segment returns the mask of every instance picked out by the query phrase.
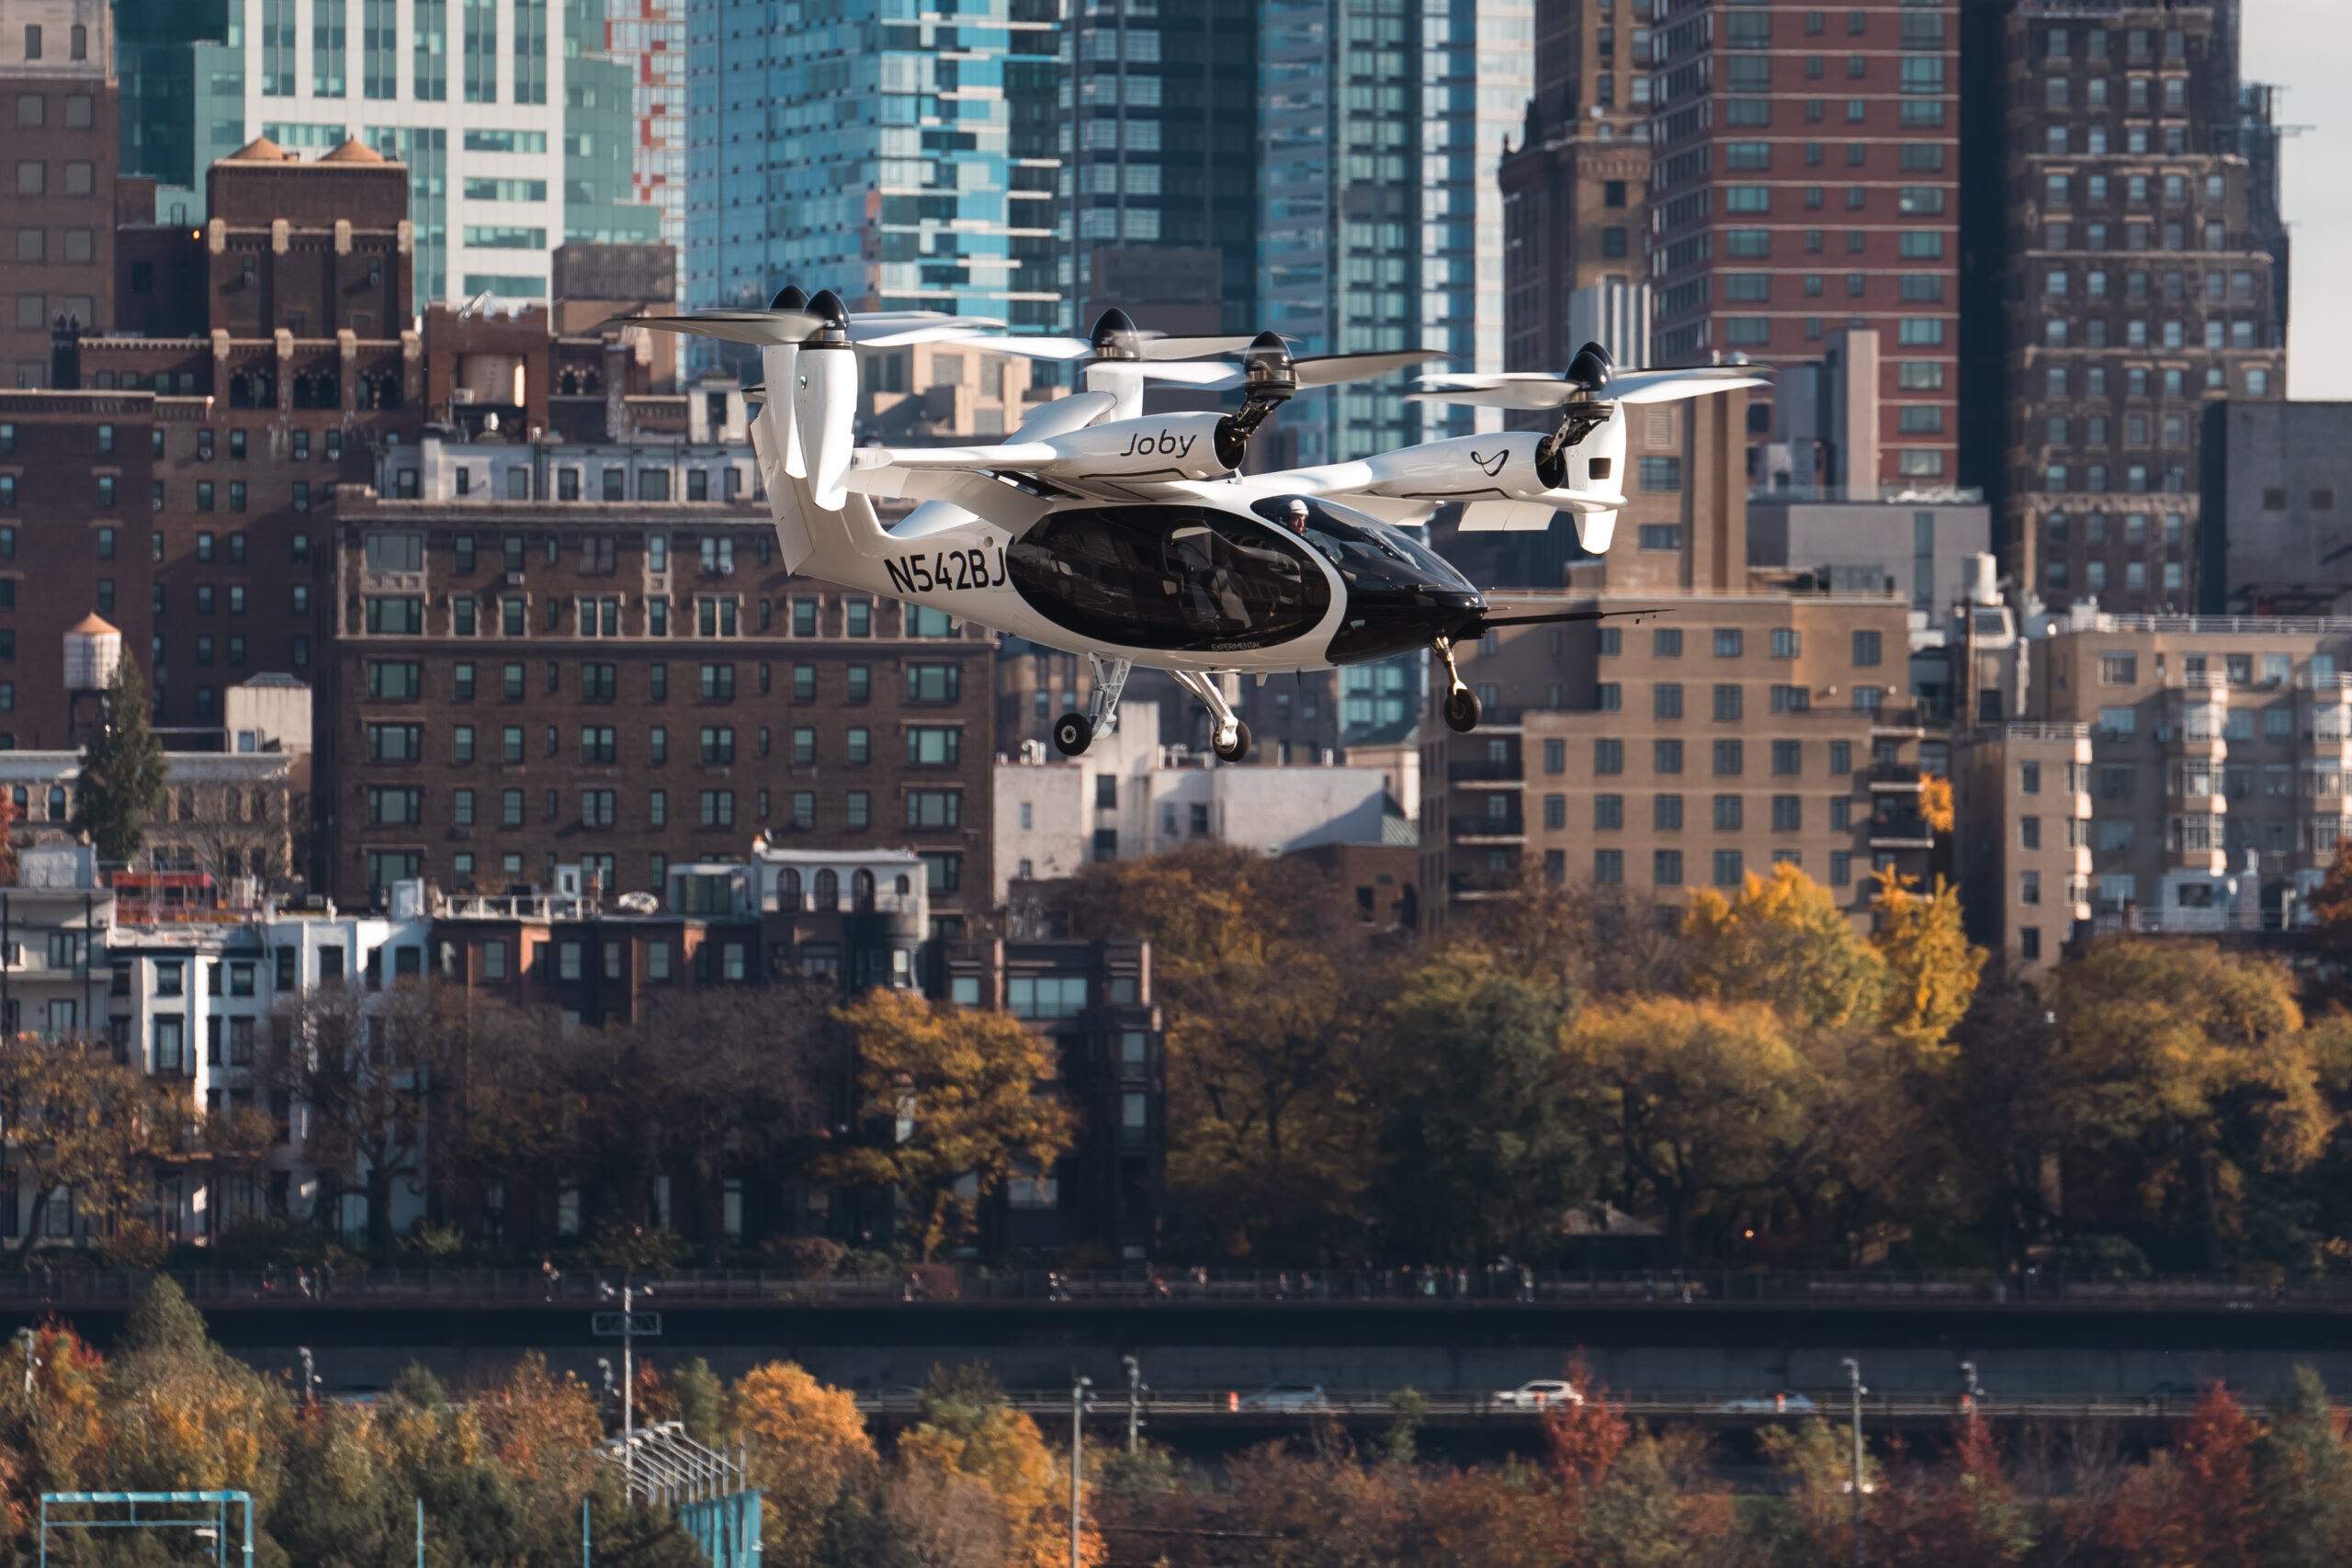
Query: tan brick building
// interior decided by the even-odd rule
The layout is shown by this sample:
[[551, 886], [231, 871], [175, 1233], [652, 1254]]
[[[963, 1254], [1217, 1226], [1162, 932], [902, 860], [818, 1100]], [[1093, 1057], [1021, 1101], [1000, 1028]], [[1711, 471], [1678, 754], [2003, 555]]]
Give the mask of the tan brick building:
[[2094, 918], [2164, 930], [2230, 929], [2278, 919], [2282, 894], [2305, 895], [2325, 875], [2352, 807], [2352, 621], [2097, 615], [2079, 611], [2052, 636], [2033, 642], [2032, 710], [2039, 717], [2086, 725], [2089, 738], [2089, 899]]
[[1486, 721], [1470, 736], [1454, 736], [1433, 712], [1424, 719], [1421, 900], [1433, 925], [1462, 902], [1514, 893], [1530, 877], [1645, 890], [1661, 904], [1679, 904], [1691, 886], [1737, 886], [1745, 876], [1791, 860], [1851, 908], [1867, 903], [1870, 873], [1883, 864], [1917, 875], [1933, 840], [1919, 812], [1921, 720], [1906, 700], [1906, 606], [1894, 596], [1770, 593], [1664, 594], [1615, 592], [1558, 596], [1561, 607], [1663, 611], [1654, 620], [1516, 628], [1493, 634], [1462, 670], [1486, 705]]

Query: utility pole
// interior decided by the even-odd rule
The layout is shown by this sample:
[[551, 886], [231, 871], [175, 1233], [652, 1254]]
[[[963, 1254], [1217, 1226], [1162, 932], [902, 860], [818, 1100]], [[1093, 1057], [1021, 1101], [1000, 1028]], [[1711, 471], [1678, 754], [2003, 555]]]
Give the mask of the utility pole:
[[1129, 1355], [1121, 1358], [1128, 1379], [1128, 1413], [1126, 1437], [1126, 1452], [1131, 1455], [1137, 1451], [1140, 1423], [1140, 1393], [1142, 1385], [1139, 1364], [1136, 1357]]
[[[622, 1387], [624, 1422], [622, 1433], [625, 1488], [633, 1489], [634, 1480], [633, 1418], [633, 1380], [634, 1298], [639, 1294], [652, 1295], [651, 1285], [640, 1288], [631, 1286], [625, 1273], [623, 1285], [618, 1294], [622, 1306], [622, 1337], [624, 1348]], [[599, 1283], [600, 1293], [605, 1300], [613, 1299], [615, 1292], [609, 1283]]]
[[1080, 1551], [1082, 1423], [1086, 1393], [1091, 1386], [1090, 1379], [1080, 1376], [1073, 1381], [1071, 1400], [1072, 1418], [1069, 1482], [1069, 1568], [1080, 1568]]
[[1863, 1568], [1865, 1559], [1863, 1506], [1864, 1459], [1861, 1423], [1861, 1398], [1868, 1392], [1861, 1382], [1859, 1364], [1856, 1359], [1849, 1357], [1842, 1359], [1842, 1364], [1849, 1373], [1851, 1406], [1852, 1462], [1851, 1486], [1852, 1495], [1853, 1562], [1856, 1568]]

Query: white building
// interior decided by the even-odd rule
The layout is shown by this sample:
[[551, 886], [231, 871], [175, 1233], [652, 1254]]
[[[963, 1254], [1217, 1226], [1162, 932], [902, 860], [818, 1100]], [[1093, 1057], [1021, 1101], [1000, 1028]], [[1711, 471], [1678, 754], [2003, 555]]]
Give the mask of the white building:
[[1275, 854], [1320, 844], [1412, 842], [1412, 821], [1392, 794], [1391, 770], [1377, 766], [1237, 766], [1219, 764], [1213, 755], [1161, 746], [1156, 704], [1123, 703], [1118, 728], [1075, 759], [1052, 758], [1037, 742], [1026, 743], [1018, 758], [999, 761], [995, 782], [995, 901], [1005, 904], [1012, 880], [1068, 877], [1091, 862], [1137, 857], [1209, 840]]

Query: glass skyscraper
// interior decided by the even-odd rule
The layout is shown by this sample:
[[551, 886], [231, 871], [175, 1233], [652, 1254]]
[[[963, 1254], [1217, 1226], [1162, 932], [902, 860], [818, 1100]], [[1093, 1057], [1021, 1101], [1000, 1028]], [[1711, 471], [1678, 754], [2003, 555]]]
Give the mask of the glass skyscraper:
[[1243, 333], [1256, 330], [1257, 95], [1258, 0], [1080, 0], [1067, 24], [1073, 39], [1070, 76], [1060, 87], [1067, 253], [1057, 276], [1071, 287], [1062, 325], [1081, 332], [1091, 323], [1077, 319], [1110, 303], [1126, 307], [1148, 327], [1180, 333]]
[[1016, 327], [1050, 328], [1058, 308], [1057, 216], [1061, 29], [1055, 0], [971, 0], [946, 11], [909, 0], [842, 0], [831, 5], [692, 0], [686, 5], [688, 131], [685, 296], [691, 306], [763, 304], [784, 281], [834, 289], [855, 308], [932, 310], [1004, 318]]
[[[1503, 368], [1503, 221], [1497, 170], [1504, 138], [1519, 132], [1533, 86], [1533, 0], [1262, 0], [1260, 73], [1261, 165], [1259, 289], [1266, 324], [1300, 342], [1302, 353], [1341, 353], [1424, 346], [1451, 352], [1458, 370]], [[1404, 402], [1402, 378], [1300, 397], [1280, 415], [1283, 457], [1304, 465], [1345, 459], [1410, 443], [1500, 426], [1497, 411]]]

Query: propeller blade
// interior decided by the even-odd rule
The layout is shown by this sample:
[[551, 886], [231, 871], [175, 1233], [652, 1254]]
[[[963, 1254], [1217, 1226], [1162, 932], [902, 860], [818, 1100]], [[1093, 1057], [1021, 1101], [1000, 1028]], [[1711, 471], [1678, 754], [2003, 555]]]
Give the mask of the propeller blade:
[[1052, 336], [994, 336], [975, 332], [959, 334], [963, 340], [992, 351], [1035, 359], [1070, 360], [1090, 356], [1094, 345], [1087, 339]]
[[1142, 375], [1149, 380], [1179, 383], [1207, 389], [1217, 389], [1240, 385], [1243, 377], [1230, 363], [1219, 360], [1175, 360], [1160, 362], [1146, 362], [1140, 367]]
[[1497, 373], [1460, 372], [1426, 374], [1418, 379], [1420, 389], [1483, 389], [1515, 384], [1566, 384], [1566, 378], [1555, 372], [1510, 372]]
[[1427, 388], [1408, 393], [1405, 400], [1440, 402], [1523, 411], [1555, 410], [1584, 398], [1583, 389], [1555, 376], [1536, 380], [1503, 382], [1499, 385]]
[[940, 320], [909, 324], [901, 322], [876, 322], [853, 316], [850, 328], [851, 340], [862, 346], [887, 347], [930, 342], [960, 342], [975, 338], [968, 322], [944, 316]]
[[1143, 357], [1148, 360], [1179, 360], [1208, 355], [1238, 353], [1249, 347], [1254, 337], [1250, 334], [1218, 336], [1143, 336], [1140, 344]]
[[1738, 389], [1770, 384], [1762, 367], [1723, 366], [1674, 370], [1637, 371], [1612, 376], [1601, 393], [1603, 399], [1635, 404], [1683, 400]]
[[1376, 378], [1419, 364], [1453, 357], [1447, 352], [1429, 349], [1311, 356], [1294, 361], [1295, 378], [1300, 388], [1329, 386], [1354, 380]]
[[776, 345], [800, 343], [824, 323], [820, 318], [803, 311], [777, 311], [702, 312], [683, 316], [624, 316], [612, 318], [599, 324], [601, 328], [639, 327], [759, 345]]
[[[1298, 389], [1337, 385], [1351, 381], [1376, 378], [1419, 363], [1450, 357], [1444, 351], [1414, 350], [1314, 356], [1292, 361], [1292, 374]], [[1216, 379], [1197, 383], [1216, 390], [1242, 387], [1248, 378], [1243, 369], [1227, 369]]]

